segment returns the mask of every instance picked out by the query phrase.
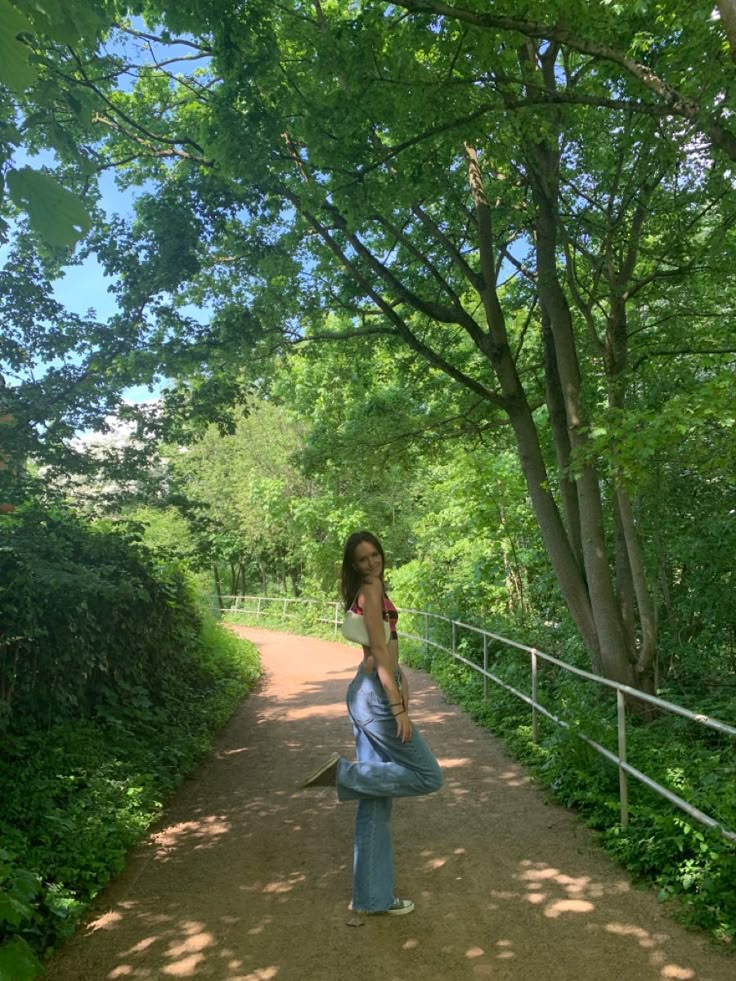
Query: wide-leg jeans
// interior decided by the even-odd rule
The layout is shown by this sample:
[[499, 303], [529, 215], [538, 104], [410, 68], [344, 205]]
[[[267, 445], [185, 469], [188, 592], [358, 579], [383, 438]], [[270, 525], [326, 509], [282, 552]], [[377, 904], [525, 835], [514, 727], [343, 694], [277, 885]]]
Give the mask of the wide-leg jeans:
[[341, 758], [337, 768], [336, 788], [339, 801], [357, 801], [353, 878], [353, 909], [372, 913], [386, 910], [395, 899], [393, 847], [390, 822], [393, 798], [419, 796], [437, 791], [442, 786], [442, 774], [436, 759], [415, 726], [410, 741], [403, 744], [396, 734], [397, 725], [376, 670], [366, 673], [361, 666], [347, 691], [347, 705], [355, 736], [357, 761], [353, 763]]

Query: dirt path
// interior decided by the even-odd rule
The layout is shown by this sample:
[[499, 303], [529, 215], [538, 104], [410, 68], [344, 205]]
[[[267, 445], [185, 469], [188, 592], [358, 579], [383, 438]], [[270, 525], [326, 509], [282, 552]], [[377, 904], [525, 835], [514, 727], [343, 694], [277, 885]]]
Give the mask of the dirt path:
[[48, 981], [114, 981], [192, 978], [220, 981], [450, 981], [487, 978], [502, 981], [642, 981], [647, 978], [734, 981], [736, 962], [672, 921], [650, 893], [632, 889], [625, 875], [608, 861], [572, 814], [551, 806], [490, 735], [445, 701], [427, 675], [409, 670], [415, 717], [445, 770], [445, 788], [433, 797], [398, 801], [393, 811], [399, 892], [414, 899], [418, 909], [407, 917], [353, 917], [348, 910], [354, 805], [337, 804], [332, 790], [296, 791], [296, 782], [334, 748], [352, 756], [352, 738], [344, 707], [344, 693], [357, 661], [354, 650], [338, 644], [262, 630], [238, 628], [261, 649], [266, 675], [260, 690], [247, 699], [221, 736], [214, 754], [180, 790], [153, 836], [132, 854], [127, 870], [102, 894], [95, 914], [49, 965]]

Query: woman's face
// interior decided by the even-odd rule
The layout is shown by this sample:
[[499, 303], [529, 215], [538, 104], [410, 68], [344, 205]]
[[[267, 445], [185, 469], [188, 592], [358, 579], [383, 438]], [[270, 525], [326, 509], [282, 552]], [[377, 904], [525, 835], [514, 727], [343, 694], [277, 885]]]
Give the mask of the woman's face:
[[380, 553], [374, 544], [365, 541], [358, 544], [354, 550], [353, 555], [353, 563], [358, 572], [364, 577], [369, 576], [376, 577], [380, 577], [383, 571], [383, 561]]

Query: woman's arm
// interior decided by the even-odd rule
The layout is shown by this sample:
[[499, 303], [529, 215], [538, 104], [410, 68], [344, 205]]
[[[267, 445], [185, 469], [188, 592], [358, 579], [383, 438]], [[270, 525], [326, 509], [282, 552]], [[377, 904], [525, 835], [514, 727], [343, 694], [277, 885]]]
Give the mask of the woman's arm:
[[399, 690], [392, 666], [393, 662], [386, 643], [383, 619], [383, 587], [379, 579], [370, 579], [365, 583], [363, 591], [363, 617], [370, 641], [370, 651], [375, 659], [377, 672], [397, 722], [397, 734], [403, 743], [410, 740], [412, 727], [406, 707], [402, 701], [402, 694]]

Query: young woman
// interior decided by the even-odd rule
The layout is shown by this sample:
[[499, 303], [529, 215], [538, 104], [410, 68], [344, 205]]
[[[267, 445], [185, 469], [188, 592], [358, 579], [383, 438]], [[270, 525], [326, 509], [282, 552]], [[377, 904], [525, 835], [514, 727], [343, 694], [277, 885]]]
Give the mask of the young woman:
[[[363, 530], [348, 537], [343, 554], [341, 585], [346, 612], [362, 615], [370, 643], [363, 645], [363, 660], [347, 691], [347, 705], [355, 736], [357, 762], [349, 762], [336, 753], [303, 782], [302, 787], [335, 785], [339, 801], [358, 801], [355, 830], [352, 910], [357, 912], [402, 915], [413, 911], [413, 901], [395, 897], [393, 849], [390, 822], [393, 798], [424, 795], [439, 790], [443, 779], [436, 759], [410, 719], [408, 682], [398, 663], [397, 610], [384, 591], [384, 551], [377, 537]], [[389, 623], [389, 639], [383, 623]]]

